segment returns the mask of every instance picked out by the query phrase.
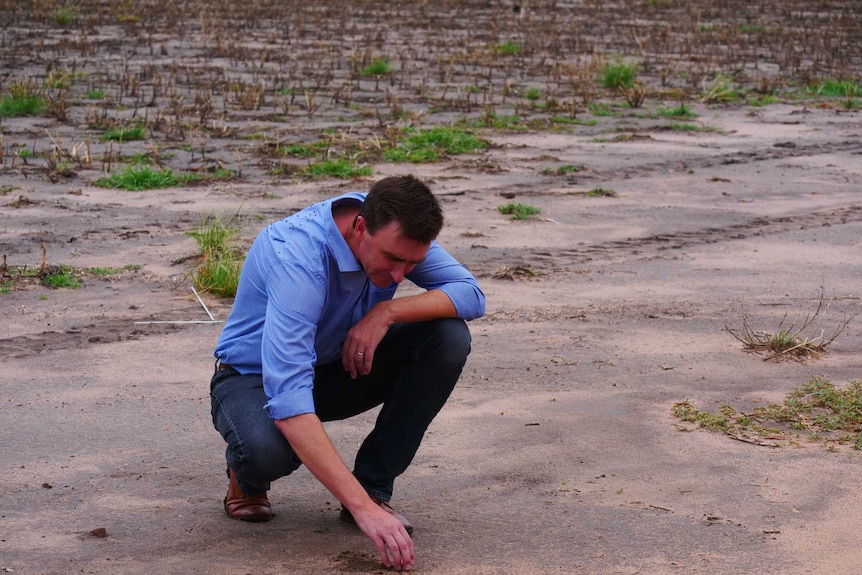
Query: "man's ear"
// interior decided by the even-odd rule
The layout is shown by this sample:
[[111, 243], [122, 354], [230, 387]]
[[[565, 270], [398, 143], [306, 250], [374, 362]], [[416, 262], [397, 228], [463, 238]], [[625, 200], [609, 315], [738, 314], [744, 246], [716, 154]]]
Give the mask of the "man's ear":
[[363, 216], [357, 215], [354, 221], [354, 226], [353, 224], [354, 229], [357, 234], [363, 234], [367, 233], [367, 224]]

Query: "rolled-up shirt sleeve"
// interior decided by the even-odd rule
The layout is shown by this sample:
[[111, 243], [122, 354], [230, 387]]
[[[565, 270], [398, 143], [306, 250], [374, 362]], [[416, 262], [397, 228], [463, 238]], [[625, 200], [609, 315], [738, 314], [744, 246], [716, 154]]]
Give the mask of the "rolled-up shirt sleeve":
[[435, 241], [431, 246], [424, 260], [417, 265], [407, 277], [412, 282], [425, 289], [437, 289], [446, 293], [455, 307], [457, 315], [460, 319], [469, 320], [475, 319], [484, 315], [486, 303], [485, 297], [475, 278], [464, 265], [459, 262]]
[[314, 346], [318, 323], [324, 304], [325, 290], [320, 289], [320, 278], [303, 267], [279, 265], [273, 271], [267, 285], [268, 299], [261, 348], [264, 390], [270, 399], [263, 407], [270, 417], [277, 420], [315, 411], [313, 396], [314, 368], [317, 358]]

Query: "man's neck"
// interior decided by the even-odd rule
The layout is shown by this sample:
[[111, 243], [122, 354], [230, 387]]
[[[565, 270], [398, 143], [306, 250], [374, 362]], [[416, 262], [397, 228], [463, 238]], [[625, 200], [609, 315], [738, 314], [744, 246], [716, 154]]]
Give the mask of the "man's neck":
[[347, 204], [338, 206], [332, 208], [333, 218], [342, 236], [350, 247], [353, 249], [354, 240], [353, 231], [354, 222], [359, 212], [359, 207]]

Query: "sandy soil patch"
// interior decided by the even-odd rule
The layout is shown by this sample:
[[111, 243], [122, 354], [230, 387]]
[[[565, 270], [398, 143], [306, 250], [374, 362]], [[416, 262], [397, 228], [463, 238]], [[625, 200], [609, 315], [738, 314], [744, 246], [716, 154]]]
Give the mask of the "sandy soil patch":
[[[248, 242], [263, 225], [318, 199], [406, 170], [428, 179], [444, 203], [448, 223], [440, 240], [479, 277], [489, 301], [487, 316], [472, 323], [474, 350], [454, 396], [431, 428], [412, 468], [397, 482], [395, 503], [415, 522], [418, 573], [461, 574], [855, 574], [862, 559], [859, 451], [812, 442], [772, 449], [683, 425], [670, 410], [685, 399], [712, 411], [727, 403], [743, 410], [782, 400], [790, 391], [818, 375], [841, 385], [861, 377], [862, 323], [853, 320], [820, 360], [774, 362], [744, 351], [724, 328], [739, 328], [744, 312], [753, 324], [771, 330], [785, 317], [805, 317], [824, 293], [830, 302], [825, 329], [861, 311], [862, 121], [858, 109], [787, 99], [764, 106], [707, 104], [688, 98], [694, 130], [671, 129], [657, 111], [679, 104], [656, 95], [640, 110], [618, 109], [609, 117], [584, 111], [567, 127], [473, 128], [493, 145], [480, 152], [425, 165], [374, 161], [373, 175], [356, 181], [318, 180], [272, 172], [273, 165], [309, 163], [271, 153], [275, 139], [314, 142], [336, 124], [348, 148], [386, 131], [372, 110], [391, 111], [385, 88], [361, 78], [349, 104], [318, 93], [319, 115], [295, 84], [300, 75], [273, 89], [266, 78], [266, 110], [246, 110], [256, 84], [249, 75], [203, 129], [191, 123], [192, 108], [170, 117], [143, 142], [102, 143], [85, 101], [70, 108], [70, 119], [2, 118], [4, 159], [0, 203], [0, 252], [13, 270], [38, 268], [44, 243], [49, 265], [121, 268], [106, 277], [82, 272], [80, 289], [48, 289], [35, 278], [5, 275], [0, 300], [0, 471], [0, 569], [16, 573], [380, 573], [370, 542], [337, 519], [339, 504], [304, 470], [276, 484], [270, 495], [277, 518], [261, 526], [228, 521], [220, 506], [226, 487], [221, 440], [210, 424], [207, 390], [214, 343], [232, 302], [203, 295], [216, 323], [145, 323], [209, 320], [188, 285], [196, 244], [187, 234], [205, 214], [241, 211], [255, 216], [242, 232]], [[266, 24], [247, 18], [248, 37], [221, 36], [208, 13], [161, 33], [140, 13], [134, 40], [122, 37], [123, 24], [62, 28], [6, 8], [7, 36], [33, 44], [44, 35], [49, 56], [69, 70], [76, 54], [95, 89], [111, 88], [117, 113], [131, 119], [129, 99], [142, 98], [137, 114], [148, 119], [171, 107], [169, 61], [205, 75], [234, 74], [231, 45], [258, 57], [280, 25], [309, 58], [326, 52], [337, 28], [351, 31], [334, 62], [349, 62], [349, 52], [371, 44], [375, 8], [362, 4], [352, 16], [325, 2], [322, 9]], [[214, 173], [222, 163], [235, 177], [158, 190], [129, 192], [96, 186], [107, 153], [117, 166], [134, 154], [154, 155], [153, 145], [172, 169]], [[464, 101], [475, 73], [455, 62], [450, 105], [433, 122], [483, 114], [481, 100]], [[475, 6], [492, 47], [541, 21]], [[404, 3], [405, 27], [431, 12], [421, 37], [428, 55], [442, 52], [446, 16], [419, 2]], [[329, 427], [347, 461], [374, 419], [370, 415]], [[48, 167], [52, 139], [67, 153], [90, 134], [92, 162]], [[536, 49], [508, 68], [519, 86], [547, 72]], [[540, 215], [516, 222], [497, 209], [510, 201], [540, 207]], [[440, 77], [430, 55], [404, 82]], [[46, 68], [16, 52], [3, 73]], [[121, 84], [124, 61], [138, 72], [138, 97]], [[326, 22], [320, 45], [297, 31]], [[282, 88], [294, 107], [272, 119]], [[165, 74], [153, 107], [146, 106], [158, 74]], [[580, 15], [579, 3], [545, 3], [569, 10], [567, 18]], [[39, 152], [35, 158], [11, 157], [12, 147]], [[459, 16], [467, 3], [448, 2], [440, 7]], [[492, 67], [493, 82], [502, 87], [503, 68]], [[418, 97], [403, 97], [402, 106], [424, 106]], [[334, 91], [343, 72], [332, 64]], [[627, 28], [615, 18], [606, 33]], [[614, 195], [589, 195], [598, 187]], [[536, 110], [523, 118], [549, 117]]]

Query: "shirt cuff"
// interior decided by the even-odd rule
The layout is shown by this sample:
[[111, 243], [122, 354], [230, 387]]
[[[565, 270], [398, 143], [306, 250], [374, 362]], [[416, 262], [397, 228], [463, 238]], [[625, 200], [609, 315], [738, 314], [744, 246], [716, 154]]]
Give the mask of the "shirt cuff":
[[452, 282], [439, 287], [451, 300], [456, 309], [457, 318], [467, 321], [483, 316], [485, 312], [485, 301], [484, 296], [480, 290], [475, 286], [467, 282]]
[[279, 420], [307, 413], [315, 413], [314, 403], [312, 389], [297, 389], [283, 392], [272, 398], [264, 405], [264, 409], [272, 420]]

